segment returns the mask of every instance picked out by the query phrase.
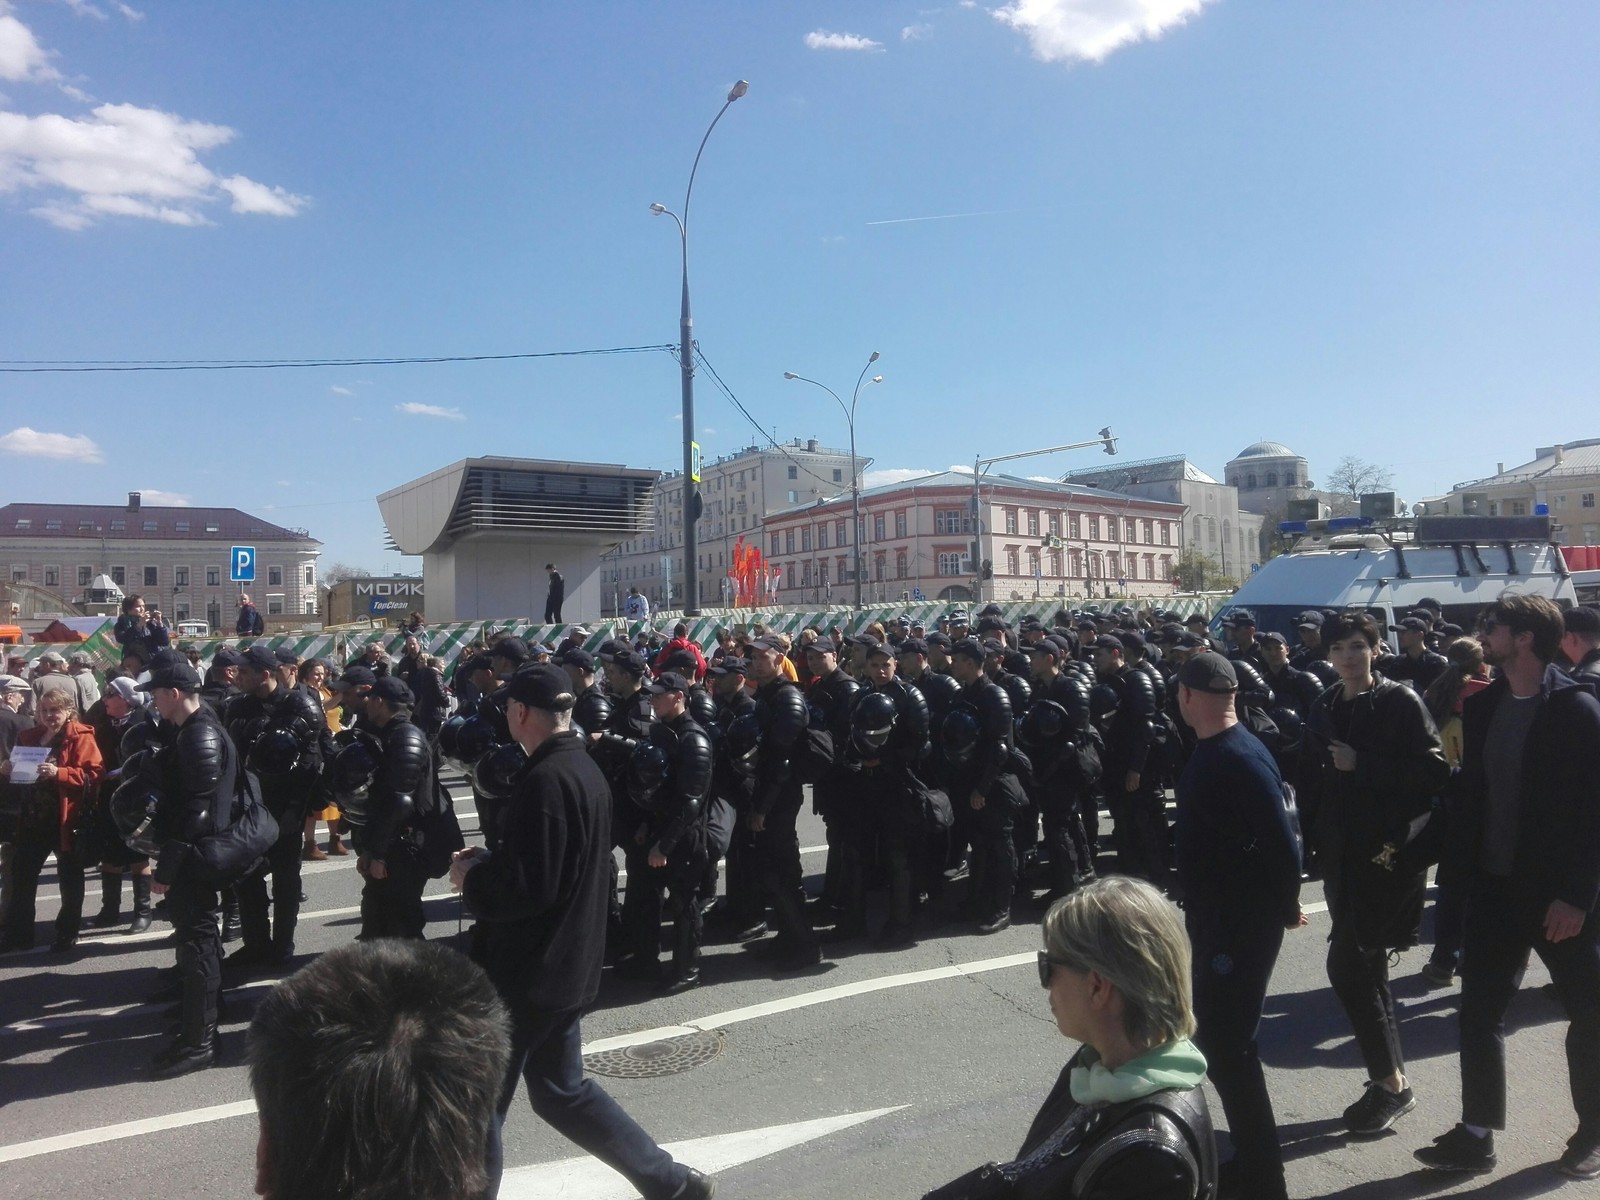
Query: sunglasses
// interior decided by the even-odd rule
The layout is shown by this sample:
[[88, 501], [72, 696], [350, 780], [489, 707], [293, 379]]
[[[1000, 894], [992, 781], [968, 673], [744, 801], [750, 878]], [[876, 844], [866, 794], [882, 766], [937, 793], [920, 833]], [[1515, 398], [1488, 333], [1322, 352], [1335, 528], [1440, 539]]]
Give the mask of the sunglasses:
[[1049, 988], [1053, 969], [1057, 966], [1073, 970], [1081, 970], [1076, 963], [1063, 959], [1051, 957], [1047, 951], [1042, 950], [1037, 953], [1037, 961], [1040, 985], [1045, 988]]
[[1508, 623], [1493, 616], [1486, 616], [1479, 622], [1478, 629], [1482, 634], [1490, 634], [1500, 627], [1514, 634], [1520, 631]]

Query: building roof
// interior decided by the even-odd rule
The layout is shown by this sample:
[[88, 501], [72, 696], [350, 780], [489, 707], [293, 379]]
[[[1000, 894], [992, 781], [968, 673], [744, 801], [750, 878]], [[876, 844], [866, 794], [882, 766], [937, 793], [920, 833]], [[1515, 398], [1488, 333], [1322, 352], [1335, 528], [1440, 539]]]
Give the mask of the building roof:
[[1301, 457], [1289, 448], [1280, 443], [1269, 441], [1261, 441], [1246, 447], [1231, 461], [1237, 461], [1241, 459], [1254, 458], [1284, 457], [1297, 458]]
[[11, 503], [0, 508], [0, 537], [19, 537], [44, 539], [228, 541], [246, 545], [261, 541], [284, 541], [321, 545], [304, 530], [282, 527], [234, 508], [214, 508], [142, 505], [136, 509], [121, 505]]
[[[1084, 486], [1050, 480], [1038, 480], [991, 472], [983, 475], [981, 488], [991, 500], [997, 487], [1012, 490], [1050, 493], [1064, 500], [1075, 499], [1094, 502], [1103, 501], [1109, 496], [1123, 496], [1111, 489]], [[863, 501], [884, 497], [913, 496], [920, 492], [944, 492], [959, 490], [970, 495], [973, 480], [972, 473], [963, 471], [944, 471], [861, 490]], [[815, 509], [849, 505], [851, 497], [848, 489], [837, 496], [768, 513], [768, 520]], [[1179, 508], [1183, 506], [1136, 496], [1124, 496], [1143, 505], [1152, 505]]]
[[1533, 460], [1488, 477], [1455, 485], [1454, 490], [1478, 486], [1512, 484], [1542, 477], [1560, 477], [1570, 475], [1591, 475], [1600, 473], [1600, 438], [1576, 441], [1557, 446], [1539, 447]]
[[1217, 485], [1216, 480], [1180, 454], [1143, 460], [1079, 469], [1066, 473], [1064, 480], [1115, 492], [1128, 485], [1165, 481], [1183, 481]]

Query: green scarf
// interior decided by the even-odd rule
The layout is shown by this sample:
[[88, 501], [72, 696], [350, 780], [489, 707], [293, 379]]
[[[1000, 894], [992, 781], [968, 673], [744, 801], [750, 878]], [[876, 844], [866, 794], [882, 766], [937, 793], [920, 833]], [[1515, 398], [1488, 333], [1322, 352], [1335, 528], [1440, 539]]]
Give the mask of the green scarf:
[[1070, 1088], [1072, 1098], [1080, 1104], [1110, 1104], [1141, 1098], [1161, 1090], [1194, 1088], [1203, 1080], [1207, 1067], [1204, 1057], [1191, 1041], [1182, 1039], [1157, 1046], [1111, 1071], [1104, 1066], [1097, 1051], [1086, 1045], [1079, 1056], [1079, 1064], [1071, 1071]]

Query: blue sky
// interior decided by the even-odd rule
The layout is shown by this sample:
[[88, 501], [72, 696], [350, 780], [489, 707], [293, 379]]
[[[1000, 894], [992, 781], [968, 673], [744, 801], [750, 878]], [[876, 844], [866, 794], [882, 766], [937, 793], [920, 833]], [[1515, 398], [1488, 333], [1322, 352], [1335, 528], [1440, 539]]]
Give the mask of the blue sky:
[[[1533, 446], [1593, 436], [1600, 361], [1600, 8], [1585, 1], [1295, 4], [1254, 0], [1026, 0], [998, 3], [281, 3], [266, 5], [0, 1], [0, 359], [43, 360], [347, 358], [566, 351], [675, 343], [680, 274], [675, 229], [646, 206], [679, 207], [695, 146], [735, 79], [751, 81], [708, 143], [690, 217], [696, 337], [717, 371], [766, 430], [845, 444], [843, 419], [826, 395], [781, 377], [788, 369], [847, 392], [873, 349], [886, 380], [863, 397], [857, 443], [884, 470], [912, 471], [1084, 438], [1110, 422], [1130, 459], [1184, 452], [1214, 474], [1245, 444], [1270, 437], [1309, 456], [1314, 480], [1349, 453], [1389, 466], [1407, 500], [1531, 457]], [[586, 459], [668, 468], [680, 462], [676, 360], [653, 352], [539, 361], [186, 373], [0, 374], [0, 479], [7, 500], [116, 502], [131, 488], [242, 508], [311, 530], [330, 558], [390, 570], [374, 495], [461, 457], [481, 454]], [[696, 422], [708, 457], [737, 450], [760, 436], [702, 375]], [[1026, 474], [1085, 465], [1085, 452], [1021, 465]]]

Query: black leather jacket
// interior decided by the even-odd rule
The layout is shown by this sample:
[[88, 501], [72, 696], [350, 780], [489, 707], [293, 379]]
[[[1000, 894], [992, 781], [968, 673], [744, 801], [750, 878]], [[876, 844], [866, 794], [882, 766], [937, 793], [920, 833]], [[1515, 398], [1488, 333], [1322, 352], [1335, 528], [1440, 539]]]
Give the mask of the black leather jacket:
[[295, 735], [301, 757], [294, 770], [286, 774], [273, 774], [256, 765], [262, 787], [262, 798], [277, 819], [293, 808], [302, 820], [320, 764], [322, 734], [326, 731], [326, 721], [320, 705], [308, 692], [300, 688], [285, 688], [280, 685], [265, 699], [254, 694], [240, 694], [228, 706], [226, 724], [242, 762], [250, 763], [250, 754], [257, 740], [270, 729], [288, 729]]
[[930, 1193], [923, 1200], [1213, 1200], [1217, 1193], [1217, 1167], [1214, 1135], [1203, 1089], [1166, 1090], [1139, 1099], [1104, 1105], [1079, 1105], [1070, 1095], [1070, 1075], [1079, 1058], [1073, 1056], [1035, 1118], [1015, 1161], [984, 1166]]
[[613, 706], [611, 697], [596, 683], [578, 693], [573, 713], [573, 721], [584, 730], [586, 734], [603, 732], [609, 728]]
[[1119, 696], [1116, 712], [1106, 732], [1107, 776], [1119, 792], [1122, 785], [1121, 776], [1129, 772], [1144, 774], [1154, 739], [1153, 722], [1157, 713], [1155, 688], [1149, 676], [1142, 671], [1126, 667], [1121, 670], [1100, 675], [1099, 683], [1110, 687]]
[[969, 706], [977, 717], [980, 732], [976, 748], [970, 761], [951, 770], [952, 777], [965, 792], [975, 792], [992, 800], [996, 786], [1017, 786], [1012, 754], [1015, 731], [1010, 702], [1006, 692], [985, 675], [980, 675], [976, 681], [962, 687], [958, 701]]
[[669, 722], [659, 722], [651, 729], [651, 739], [669, 748], [670, 773], [658, 793], [658, 801], [652, 808], [649, 826], [654, 847], [669, 858], [685, 837], [703, 829], [702, 820], [712, 784], [714, 753], [711, 740], [706, 731], [686, 712]]
[[226, 829], [231, 819], [239, 766], [237, 750], [214, 712], [203, 705], [179, 726], [163, 726], [164, 748], [159, 758], [160, 800], [157, 809], [158, 825], [167, 837], [157, 858], [155, 879], [166, 884], [179, 882], [194, 853], [196, 843]]
[[374, 732], [382, 747], [381, 762], [368, 795], [367, 824], [354, 827], [357, 851], [373, 859], [385, 860], [399, 851], [404, 838], [417, 818], [430, 812], [434, 803], [434, 767], [431, 748], [426, 735], [404, 715], [400, 713]]
[[[730, 804], [740, 815], [747, 811], [754, 788], [754, 778], [734, 770], [728, 759], [727, 742], [720, 736], [714, 739], [715, 763], [712, 779], [712, 795]], [[731, 698], [718, 701], [717, 725], [723, 732], [737, 718], [756, 709], [755, 701], [747, 689], [741, 687]]]

